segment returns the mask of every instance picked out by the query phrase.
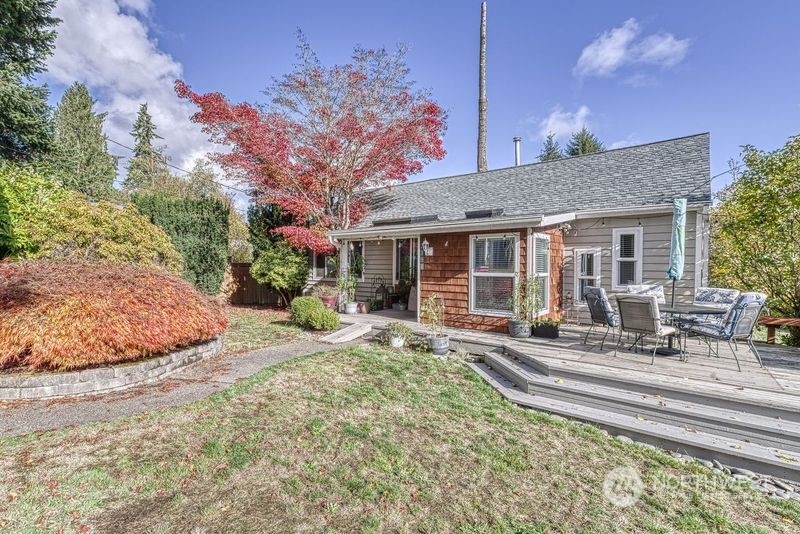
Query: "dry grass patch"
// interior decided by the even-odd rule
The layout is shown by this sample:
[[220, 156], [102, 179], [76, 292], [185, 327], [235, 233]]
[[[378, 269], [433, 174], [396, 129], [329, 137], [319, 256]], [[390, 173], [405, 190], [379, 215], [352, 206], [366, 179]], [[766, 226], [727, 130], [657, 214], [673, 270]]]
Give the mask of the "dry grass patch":
[[260, 308], [228, 307], [229, 328], [225, 333], [223, 348], [224, 352], [234, 353], [295, 342], [312, 337], [314, 334], [307, 333], [292, 323], [288, 311], [270, 308]]
[[[683, 465], [664, 454], [610, 440], [592, 427], [556, 421], [544, 415], [511, 406], [459, 362], [441, 362], [425, 354], [359, 348], [320, 354], [273, 367], [202, 402], [109, 424], [98, 424], [41, 435], [0, 441], [0, 488], [5, 496], [0, 508], [5, 528], [18, 531], [41, 529], [79, 531], [82, 525], [102, 531], [119, 529], [140, 532], [186, 532], [197, 526], [208, 532], [286, 531], [559, 532], [635, 531], [650, 532], [740, 532], [797, 531], [799, 507], [769, 502], [742, 487], [725, 487], [706, 495], [696, 490], [655, 490], [647, 483], [655, 474], [690, 475], [714, 481], [704, 467]], [[630, 508], [615, 508], [601, 494], [607, 472], [624, 464], [640, 472], [647, 488], [642, 499]]]

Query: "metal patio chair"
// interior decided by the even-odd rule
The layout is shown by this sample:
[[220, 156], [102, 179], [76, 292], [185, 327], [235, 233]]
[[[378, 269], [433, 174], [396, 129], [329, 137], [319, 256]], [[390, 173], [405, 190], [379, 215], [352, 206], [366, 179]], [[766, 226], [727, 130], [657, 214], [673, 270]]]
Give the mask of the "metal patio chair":
[[[651, 364], [654, 364], [656, 351], [660, 342], [670, 336], [675, 336], [678, 332], [676, 328], [662, 324], [658, 306], [658, 298], [654, 295], [616, 294], [621, 332], [629, 332], [636, 335], [634, 342], [630, 348], [635, 348], [637, 343], [641, 343], [642, 350], [644, 350], [644, 338], [648, 336], [656, 336], [656, 342], [652, 353]], [[619, 346], [618, 342], [615, 346], [615, 357]]]
[[[752, 341], [752, 336], [760, 314], [766, 302], [766, 295], [755, 292], [741, 293], [721, 321], [703, 321], [695, 323], [689, 328], [688, 333], [700, 337], [708, 345], [709, 357], [713, 353], [719, 358], [719, 343], [714, 350], [710, 340], [725, 341], [733, 353], [736, 361], [738, 370], [742, 371], [738, 358], [738, 344], [735, 348], [737, 340], [746, 341], [748, 346], [755, 356], [760, 366], [764, 367], [759, 354]], [[684, 359], [688, 360], [688, 355], [684, 352]]]
[[601, 340], [600, 350], [602, 350], [608, 334], [612, 332], [612, 343], [615, 339], [615, 331], [619, 324], [619, 320], [611, 305], [607, 296], [603, 288], [587, 286], [584, 290], [583, 296], [589, 310], [591, 319], [591, 325], [584, 339], [584, 344], [586, 344], [589, 336], [596, 326], [605, 326], [606, 330]]

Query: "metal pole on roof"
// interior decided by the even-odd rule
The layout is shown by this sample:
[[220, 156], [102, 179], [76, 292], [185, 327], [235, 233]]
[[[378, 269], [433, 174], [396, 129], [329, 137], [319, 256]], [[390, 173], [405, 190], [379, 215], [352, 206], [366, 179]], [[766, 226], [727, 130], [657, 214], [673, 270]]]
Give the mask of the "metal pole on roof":
[[480, 44], [479, 67], [479, 104], [478, 108], [479, 114], [478, 120], [477, 167], [477, 172], [484, 172], [488, 170], [486, 151], [487, 119], [488, 101], [486, 93], [486, 17], [487, 3], [483, 0], [481, 7]]

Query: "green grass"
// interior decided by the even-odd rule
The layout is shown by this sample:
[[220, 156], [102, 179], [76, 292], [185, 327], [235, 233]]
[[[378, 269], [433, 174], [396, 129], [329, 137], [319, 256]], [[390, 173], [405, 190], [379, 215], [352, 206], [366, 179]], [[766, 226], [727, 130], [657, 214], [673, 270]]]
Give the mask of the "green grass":
[[289, 313], [284, 310], [230, 307], [228, 313], [230, 324], [225, 334], [223, 351], [228, 352], [239, 352], [294, 342], [311, 337], [311, 334], [305, 333], [302, 329], [291, 323]]
[[[596, 532], [788, 532], [798, 530], [800, 506], [771, 502], [740, 486], [724, 486], [701, 466], [681, 464], [666, 454], [610, 439], [591, 426], [565, 422], [511, 405], [460, 363], [411, 352], [395, 352], [371, 347], [327, 352], [291, 361], [266, 370], [198, 403], [103, 424], [94, 424], [43, 434], [0, 440], [0, 530], [18, 532], [95, 530], [145, 532], [187, 532], [198, 526], [206, 532], [282, 532], [286, 531], [361, 532], [404, 531], [481, 533]], [[633, 467], [645, 482], [645, 494], [630, 508], [615, 508], [603, 497], [602, 485], [607, 472], [621, 465]], [[649, 484], [655, 476], [692, 476], [714, 491], [701, 492], [694, 484], [683, 490]]]

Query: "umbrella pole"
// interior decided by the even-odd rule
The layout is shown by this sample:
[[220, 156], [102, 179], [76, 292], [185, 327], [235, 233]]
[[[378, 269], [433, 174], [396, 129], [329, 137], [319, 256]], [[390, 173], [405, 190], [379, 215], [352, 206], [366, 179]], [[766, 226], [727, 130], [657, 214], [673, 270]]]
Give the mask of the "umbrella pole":
[[672, 282], [672, 300], [671, 304], [674, 308], [675, 300], [675, 280], [673, 277]]

